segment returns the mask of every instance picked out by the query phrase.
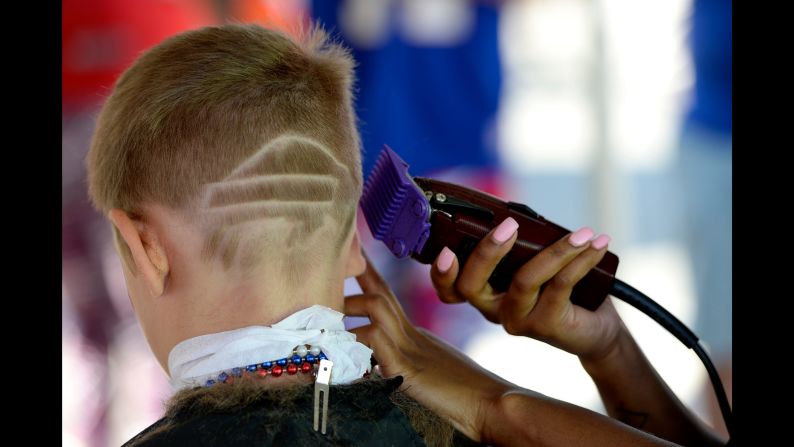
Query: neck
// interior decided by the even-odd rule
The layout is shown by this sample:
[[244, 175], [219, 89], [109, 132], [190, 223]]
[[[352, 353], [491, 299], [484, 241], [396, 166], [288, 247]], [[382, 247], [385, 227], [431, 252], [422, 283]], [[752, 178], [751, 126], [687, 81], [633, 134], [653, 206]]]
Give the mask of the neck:
[[208, 282], [186, 281], [191, 287], [185, 288], [186, 292], [165, 294], [158, 302], [153, 320], [158, 324], [159, 345], [151, 344], [156, 356], [166, 371], [168, 353], [179, 343], [190, 338], [252, 326], [269, 326], [302, 309], [319, 304], [342, 313], [344, 305], [344, 281], [341, 277], [335, 281], [308, 277], [297, 289], [261, 282], [257, 284], [251, 281], [235, 283], [223, 280]]

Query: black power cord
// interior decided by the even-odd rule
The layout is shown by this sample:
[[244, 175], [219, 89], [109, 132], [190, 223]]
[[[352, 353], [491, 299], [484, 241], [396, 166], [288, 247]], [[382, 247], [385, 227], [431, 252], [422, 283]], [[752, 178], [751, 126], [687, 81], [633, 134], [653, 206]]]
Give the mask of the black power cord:
[[733, 438], [732, 412], [721, 381], [713, 364], [700, 343], [698, 337], [678, 319], [668, 311], [644, 294], [621, 280], [616, 279], [612, 287], [610, 294], [630, 305], [647, 315], [675, 336], [688, 348], [693, 349], [704, 365], [714, 388], [723, 418], [730, 438]]

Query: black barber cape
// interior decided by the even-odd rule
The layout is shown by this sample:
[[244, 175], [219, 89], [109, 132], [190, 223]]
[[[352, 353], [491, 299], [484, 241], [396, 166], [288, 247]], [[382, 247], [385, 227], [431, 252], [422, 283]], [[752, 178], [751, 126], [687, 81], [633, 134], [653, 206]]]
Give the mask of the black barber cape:
[[[327, 431], [325, 435], [313, 430], [313, 407], [314, 385], [295, 386], [288, 399], [275, 397], [273, 392], [262, 392], [226, 408], [219, 408], [199, 397], [171, 408], [165, 416], [128, 441], [124, 446], [276, 446], [330, 445], [353, 446], [426, 446], [423, 436], [414, 429], [403, 411], [393, 403], [390, 397], [403, 381], [400, 376], [390, 379], [366, 380], [351, 384], [330, 387]], [[452, 445], [478, 445], [456, 430], [452, 439]]]

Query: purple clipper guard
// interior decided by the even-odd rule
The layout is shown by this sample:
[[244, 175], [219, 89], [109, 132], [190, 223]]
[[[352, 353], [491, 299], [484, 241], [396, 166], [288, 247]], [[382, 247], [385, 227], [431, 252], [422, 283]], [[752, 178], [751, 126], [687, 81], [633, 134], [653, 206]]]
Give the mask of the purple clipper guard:
[[407, 169], [409, 165], [405, 162], [385, 144], [372, 171], [365, 182], [360, 204], [373, 237], [385, 243], [395, 256], [402, 258], [421, 251], [430, 234], [430, 208], [427, 198], [409, 175]]

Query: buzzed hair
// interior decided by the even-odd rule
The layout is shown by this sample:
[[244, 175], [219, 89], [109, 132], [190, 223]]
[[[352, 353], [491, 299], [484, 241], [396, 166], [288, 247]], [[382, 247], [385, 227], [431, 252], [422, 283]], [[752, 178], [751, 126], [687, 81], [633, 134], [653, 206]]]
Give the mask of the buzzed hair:
[[[146, 204], [159, 204], [197, 216], [207, 236], [203, 256], [222, 260], [224, 267], [256, 265], [267, 253], [284, 258], [284, 272], [297, 272], [310, 249], [326, 247], [337, 255], [350, 235], [362, 186], [360, 144], [352, 105], [353, 61], [347, 50], [330, 40], [323, 30], [314, 26], [297, 39], [254, 25], [233, 25], [202, 28], [177, 35], [148, 50], [120, 77], [101, 112], [87, 160], [89, 192], [95, 207], [104, 214], [116, 207], [140, 219]], [[114, 227], [115, 238], [129, 267], [134, 269], [129, 250]]]

